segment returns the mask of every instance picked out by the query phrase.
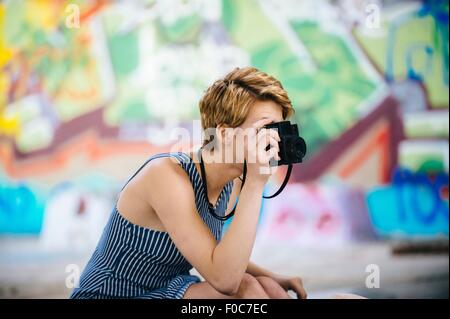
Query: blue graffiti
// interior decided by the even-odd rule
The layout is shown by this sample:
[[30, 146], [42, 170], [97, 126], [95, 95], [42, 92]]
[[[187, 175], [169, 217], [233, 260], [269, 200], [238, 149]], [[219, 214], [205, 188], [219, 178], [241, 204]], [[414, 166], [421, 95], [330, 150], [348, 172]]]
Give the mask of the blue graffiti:
[[[448, 217], [448, 213], [445, 201], [442, 200], [441, 195], [441, 189], [449, 184], [449, 175], [441, 172], [432, 179], [423, 172], [415, 173], [406, 169], [399, 169], [394, 172], [393, 183], [396, 186], [397, 196], [399, 207], [399, 213], [403, 222], [406, 218], [407, 211], [405, 203], [409, 197], [411, 201], [410, 203], [413, 209], [411, 211], [418, 220], [425, 224], [431, 224], [436, 218], [438, 213], [444, 213]], [[419, 201], [420, 196], [419, 192], [429, 192], [431, 204], [428, 209], [428, 210], [421, 205]], [[408, 188], [411, 184], [413, 186], [410, 190], [410, 194], [408, 194]]]
[[24, 184], [20, 184], [16, 186], [8, 186], [0, 185], [0, 234], [39, 234], [42, 226], [44, 211], [44, 204], [37, 194]]
[[449, 229], [449, 210], [448, 198], [444, 198], [442, 190], [448, 189], [449, 177], [447, 173], [440, 173], [434, 176], [429, 176], [424, 173], [414, 173], [406, 169], [397, 169], [393, 175], [392, 185], [384, 187], [380, 187], [370, 192], [367, 196], [367, 202], [374, 227], [382, 234], [387, 235], [398, 233], [405, 235], [420, 235], [425, 236], [448, 235]]

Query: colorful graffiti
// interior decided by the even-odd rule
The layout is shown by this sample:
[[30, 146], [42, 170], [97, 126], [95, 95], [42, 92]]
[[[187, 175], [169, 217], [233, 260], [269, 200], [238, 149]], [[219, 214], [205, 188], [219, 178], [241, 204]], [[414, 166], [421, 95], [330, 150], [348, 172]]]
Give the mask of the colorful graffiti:
[[44, 200], [37, 190], [25, 184], [16, 184], [18, 185], [7, 184], [2, 182], [0, 189], [0, 233], [7, 233], [18, 234], [22, 233], [39, 234], [41, 230], [41, 225], [45, 209]]
[[261, 224], [258, 230], [258, 240], [269, 242], [283, 242], [296, 246], [335, 246], [354, 241], [365, 241], [374, 240], [376, 236], [369, 219], [365, 203], [365, 195], [363, 191], [350, 188], [343, 184], [339, 187], [334, 183], [309, 184], [308, 185], [293, 183], [288, 188], [281, 196], [265, 202]]
[[[265, 237], [283, 233], [313, 240], [317, 229], [333, 229], [320, 236], [343, 239], [354, 233], [345, 226], [353, 220], [344, 216], [349, 209], [357, 214], [367, 227], [369, 218], [379, 235], [389, 236], [401, 229], [406, 236], [448, 234], [442, 209], [448, 206], [448, 193], [441, 192], [435, 223], [407, 225], [397, 218], [403, 210], [416, 214], [408, 199], [400, 206], [392, 195], [401, 189], [407, 198], [427, 184], [397, 183], [395, 172], [407, 170], [414, 176], [448, 176], [448, 142], [449, 132], [448, 109], [448, 2], [435, 0], [413, 1], [371, 1], [380, 11], [378, 23], [368, 23], [367, 2], [358, 0], [322, 1], [229, 0], [55, 1], [29, 0], [0, 3], [0, 195], [0, 234], [8, 233], [55, 234], [51, 220], [58, 220], [58, 206], [68, 206], [67, 214], [82, 222], [82, 211], [92, 215], [96, 209], [103, 210], [114, 201], [112, 194], [143, 160], [151, 154], [168, 150], [173, 143], [170, 130], [178, 126], [195, 129], [191, 121], [198, 118], [197, 101], [207, 86], [215, 79], [236, 66], [253, 65], [279, 78], [289, 93], [296, 110], [295, 118], [309, 146], [308, 160], [294, 169], [291, 182], [283, 196], [287, 201], [266, 201], [261, 229]], [[347, 195], [339, 191], [343, 184], [367, 199], [367, 207], [343, 203]], [[98, 202], [88, 195], [95, 178], [68, 188], [83, 175], [109, 180], [100, 184]], [[438, 207], [426, 191], [417, 214], [427, 216], [429, 205]], [[67, 23], [70, 13], [69, 6], [79, 9], [79, 27]], [[297, 208], [300, 197], [309, 204]], [[392, 219], [379, 218], [389, 211]]]
[[448, 174], [441, 173], [431, 178], [424, 173], [414, 173], [406, 169], [402, 169], [395, 172], [392, 185], [377, 188], [371, 191], [368, 195], [368, 203], [373, 225], [380, 233], [400, 236], [405, 234], [423, 236], [435, 235], [448, 236], [449, 211], [448, 198], [448, 190], [449, 178]]
[[449, 71], [448, 60], [448, 1], [424, 1], [422, 2], [412, 2], [408, 8], [394, 7], [384, 12], [385, 19], [380, 31], [371, 36], [367, 32], [363, 34], [359, 29], [355, 30], [356, 37], [371, 60], [383, 74], [388, 83], [416, 81], [424, 84], [430, 108], [448, 108], [449, 101], [448, 92], [449, 82], [448, 75]]

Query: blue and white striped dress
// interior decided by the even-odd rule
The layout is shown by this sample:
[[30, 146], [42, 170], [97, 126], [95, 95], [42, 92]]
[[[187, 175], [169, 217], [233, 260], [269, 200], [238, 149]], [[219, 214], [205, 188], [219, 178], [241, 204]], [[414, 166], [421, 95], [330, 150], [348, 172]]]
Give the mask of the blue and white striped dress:
[[[183, 298], [185, 292], [191, 284], [200, 282], [200, 278], [189, 273], [193, 267], [184, 257], [174, 244], [168, 233], [138, 226], [125, 219], [118, 211], [115, 205], [108, 222], [104, 229], [99, 242], [91, 258], [88, 262], [80, 278], [79, 287], [74, 289], [70, 298]], [[186, 153], [166, 153], [155, 155], [149, 158], [130, 179], [127, 183], [149, 162], [155, 158], [168, 157], [174, 157], [187, 174], [193, 186], [198, 213], [209, 228], [218, 242], [221, 238], [224, 222], [213, 217], [208, 211], [208, 201], [205, 194], [203, 182], [192, 160]], [[222, 191], [216, 205], [216, 214], [224, 216], [232, 188], [233, 182], [229, 182]]]

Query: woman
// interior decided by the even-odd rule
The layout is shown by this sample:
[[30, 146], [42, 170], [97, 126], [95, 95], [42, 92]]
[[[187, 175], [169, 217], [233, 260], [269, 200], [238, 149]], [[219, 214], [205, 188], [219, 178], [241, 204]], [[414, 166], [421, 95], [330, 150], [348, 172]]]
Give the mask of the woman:
[[[203, 129], [213, 129], [213, 134], [199, 151], [187, 153], [169, 153], [152, 156], [129, 180], [122, 190], [98, 245], [80, 279], [80, 287], [71, 292], [73, 298], [290, 298], [286, 290], [293, 289], [299, 298], [307, 298], [300, 279], [273, 274], [249, 261], [254, 242], [264, 186], [270, 175], [269, 159], [278, 157], [278, 145], [279, 137], [276, 131], [261, 129], [264, 125], [286, 119], [294, 113], [291, 102], [279, 81], [257, 69], [248, 67], [234, 70], [208, 88], [200, 102], [200, 110]], [[226, 233], [222, 236], [223, 221], [230, 213], [235, 215]], [[193, 266], [205, 278], [204, 282], [189, 273]], [[241, 182], [245, 160], [246, 164], [245, 184]]]

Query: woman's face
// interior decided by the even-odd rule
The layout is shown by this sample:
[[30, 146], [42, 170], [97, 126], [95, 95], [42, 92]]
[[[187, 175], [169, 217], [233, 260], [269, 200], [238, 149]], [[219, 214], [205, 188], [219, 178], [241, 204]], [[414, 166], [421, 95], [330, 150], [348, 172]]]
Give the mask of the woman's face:
[[281, 106], [280, 106], [270, 99], [265, 101], [257, 101], [251, 106], [247, 117], [243, 124], [240, 127], [244, 129], [252, 127], [253, 123], [254, 123], [260, 120], [265, 119], [271, 120], [271, 123], [283, 121], [282, 110]]
[[232, 137], [228, 137], [227, 141], [233, 140], [233, 143], [225, 143], [226, 152], [233, 154], [232, 159], [233, 163], [243, 163], [245, 158], [246, 140], [245, 136], [249, 132], [246, 130], [252, 129], [255, 122], [265, 119], [268, 120], [266, 124], [283, 121], [282, 107], [270, 100], [263, 101], [257, 101], [251, 106], [246, 119], [242, 125], [232, 130]]

